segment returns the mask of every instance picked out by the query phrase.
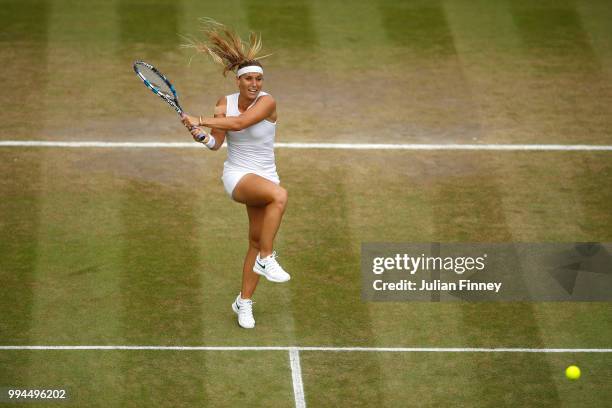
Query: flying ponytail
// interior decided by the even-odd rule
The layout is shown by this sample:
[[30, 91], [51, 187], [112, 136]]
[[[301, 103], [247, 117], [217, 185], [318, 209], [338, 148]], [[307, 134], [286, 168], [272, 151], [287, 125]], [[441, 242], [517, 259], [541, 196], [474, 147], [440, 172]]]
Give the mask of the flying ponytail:
[[182, 46], [186, 48], [194, 48], [196, 51], [207, 55], [216, 63], [223, 66], [223, 74], [225, 77], [229, 71], [234, 72], [238, 69], [245, 66], [252, 65], [261, 66], [258, 60], [266, 57], [270, 55], [258, 56], [262, 46], [261, 36], [253, 32], [250, 33], [248, 43], [242, 40], [238, 34], [232, 29], [210, 18], [202, 18], [202, 32], [205, 40], [201, 41], [186, 38], [188, 42]]

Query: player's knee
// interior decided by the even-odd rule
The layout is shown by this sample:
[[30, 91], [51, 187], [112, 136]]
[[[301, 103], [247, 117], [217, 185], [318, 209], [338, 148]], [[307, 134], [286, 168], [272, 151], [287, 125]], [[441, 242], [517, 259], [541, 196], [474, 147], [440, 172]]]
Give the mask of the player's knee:
[[287, 190], [281, 187], [279, 187], [276, 191], [274, 197], [274, 201], [273, 201], [283, 212], [286, 207], [288, 200], [288, 194]]

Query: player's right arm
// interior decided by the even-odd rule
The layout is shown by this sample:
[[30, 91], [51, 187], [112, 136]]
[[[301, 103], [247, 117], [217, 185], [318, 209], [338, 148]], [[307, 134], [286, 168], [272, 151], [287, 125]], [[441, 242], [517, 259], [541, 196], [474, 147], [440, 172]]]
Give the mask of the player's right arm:
[[[215, 137], [216, 143], [212, 150], [218, 150], [222, 146], [225, 139], [226, 134], [226, 130], [211, 128], [211, 136]], [[218, 100], [214, 112], [214, 117], [217, 118], [217, 117], [222, 118], [226, 117], [226, 112], [227, 104], [226, 97], [224, 96]]]
[[[226, 134], [226, 130], [221, 129], [211, 128], [210, 135], [214, 137], [215, 141], [215, 145], [210, 150], [217, 150], [223, 145], [225, 138]], [[226, 117], [226, 97], [224, 96], [218, 100], [214, 112], [214, 118], [222, 118]], [[191, 127], [190, 132], [196, 141], [198, 141], [198, 136], [200, 136], [201, 130], [197, 127]], [[208, 141], [208, 137], [203, 140]]]

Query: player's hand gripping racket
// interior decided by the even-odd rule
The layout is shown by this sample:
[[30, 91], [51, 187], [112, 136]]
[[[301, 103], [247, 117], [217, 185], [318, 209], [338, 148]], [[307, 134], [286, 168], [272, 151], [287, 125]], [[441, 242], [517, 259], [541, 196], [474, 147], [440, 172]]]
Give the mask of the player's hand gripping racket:
[[[183, 110], [178, 101], [177, 93], [170, 81], [152, 65], [143, 61], [136, 61], [133, 66], [134, 70], [143, 82], [152, 92], [160, 97], [172, 107], [173, 107], [181, 117], [183, 114]], [[201, 142], [208, 136], [203, 130], [198, 135], [193, 137], [196, 141]]]

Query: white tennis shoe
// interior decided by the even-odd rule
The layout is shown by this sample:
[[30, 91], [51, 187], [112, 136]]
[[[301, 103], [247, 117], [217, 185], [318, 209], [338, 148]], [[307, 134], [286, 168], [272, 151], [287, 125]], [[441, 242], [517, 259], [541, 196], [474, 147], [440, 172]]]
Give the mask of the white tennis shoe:
[[290, 276], [279, 264], [276, 260], [276, 253], [275, 250], [272, 254], [262, 259], [260, 257], [258, 253], [253, 269], [254, 272], [262, 276], [264, 276], [270, 281], [279, 283], [288, 281], [290, 280]]
[[254, 302], [250, 299], [242, 299], [240, 293], [232, 304], [232, 308], [234, 312], [238, 315], [238, 321], [239, 325], [243, 328], [249, 329], [254, 328], [255, 324], [255, 320], [253, 316], [252, 306]]

